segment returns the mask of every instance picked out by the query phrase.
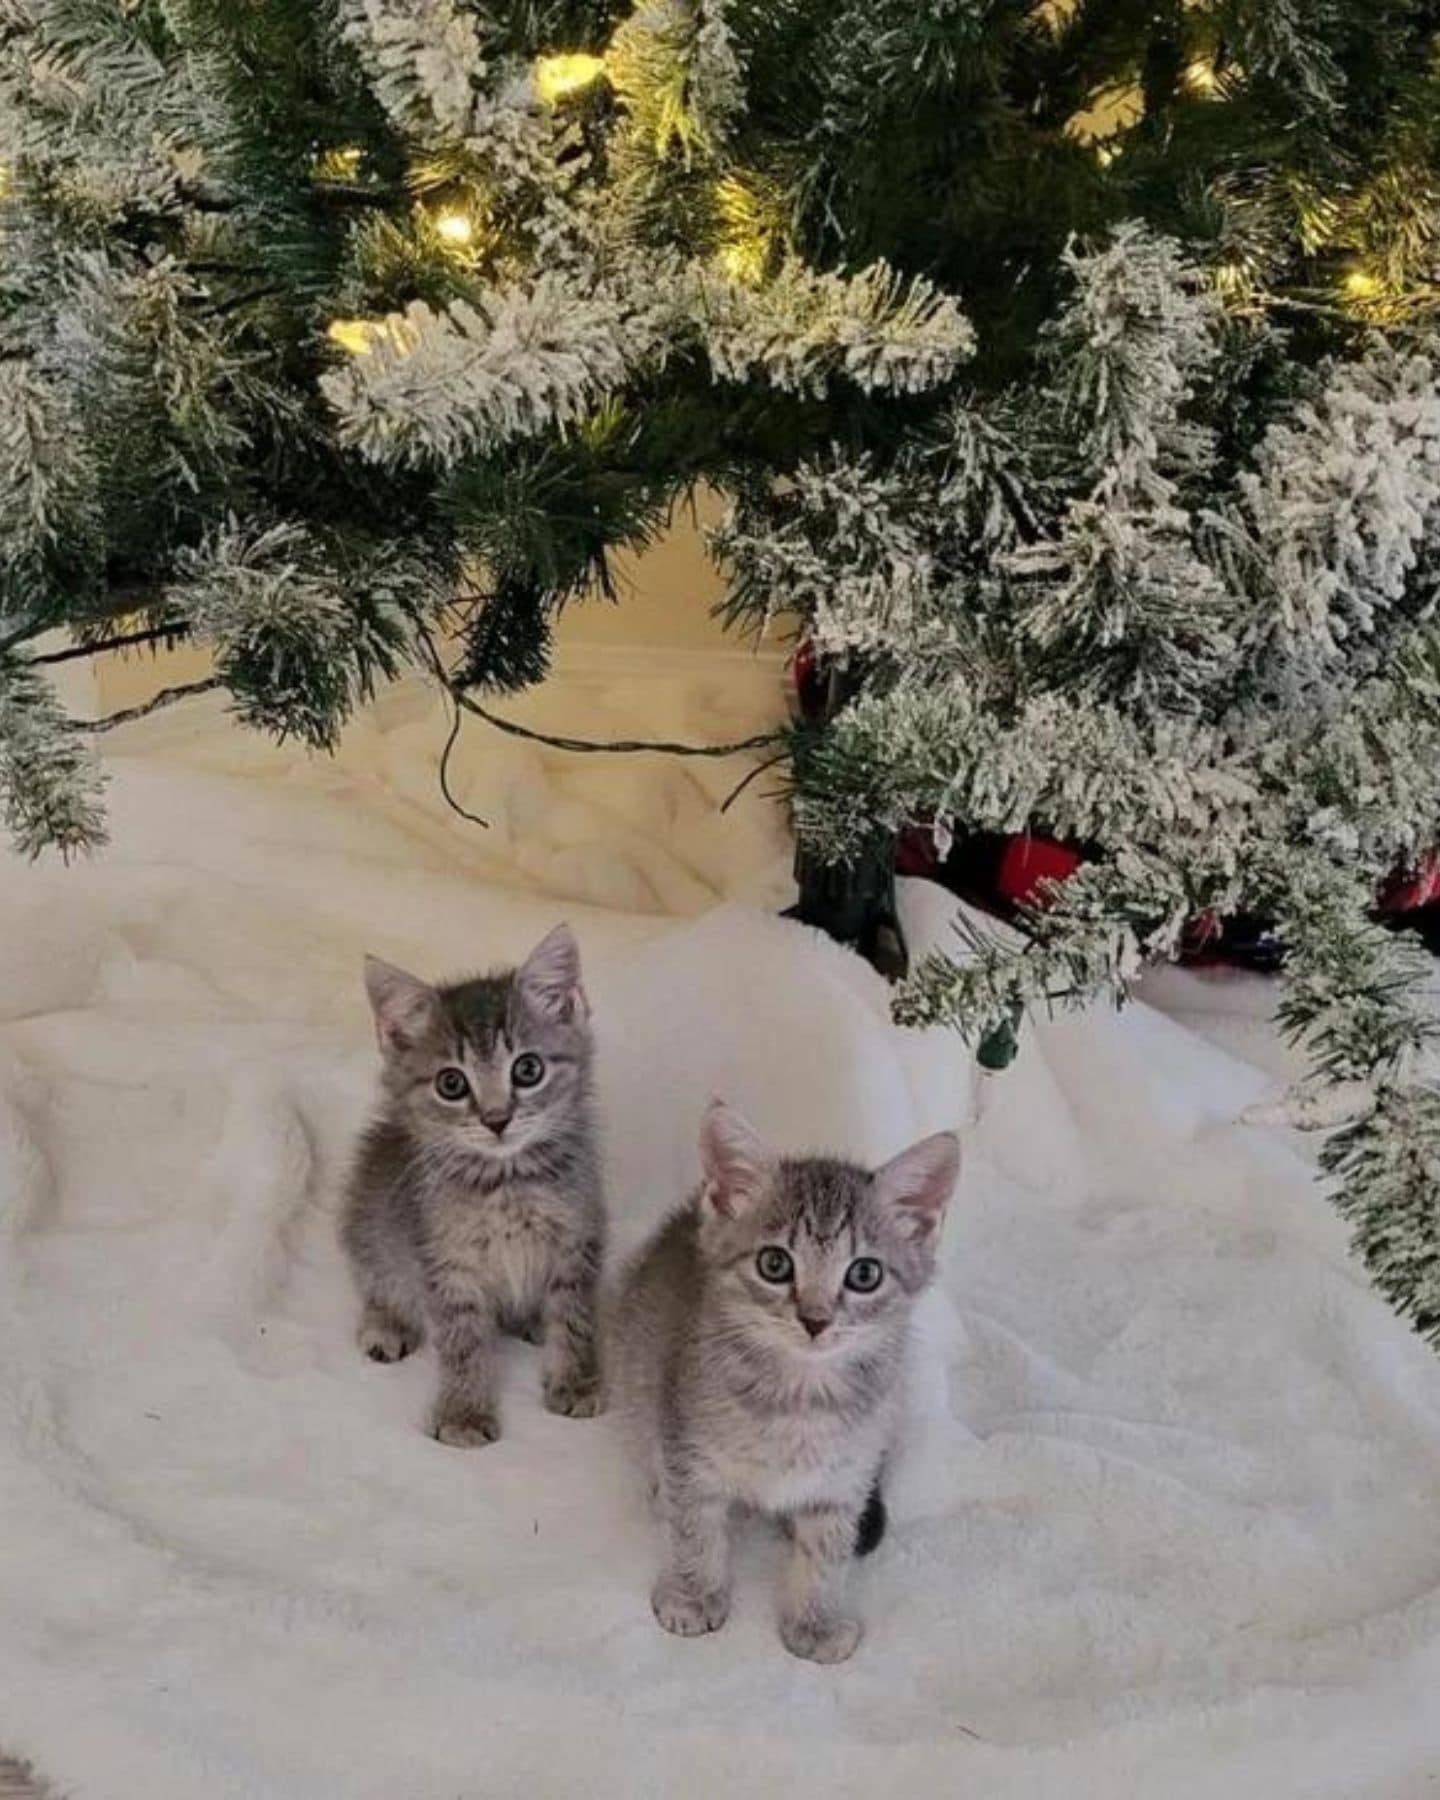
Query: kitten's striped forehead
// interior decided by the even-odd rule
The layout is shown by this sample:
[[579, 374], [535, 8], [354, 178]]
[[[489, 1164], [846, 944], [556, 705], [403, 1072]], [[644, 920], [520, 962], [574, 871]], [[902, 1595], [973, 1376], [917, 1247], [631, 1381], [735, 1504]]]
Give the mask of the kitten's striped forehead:
[[553, 1017], [533, 999], [513, 970], [504, 970], [453, 984], [439, 991], [445, 1020], [457, 1043], [470, 1048], [482, 1060], [524, 1049], [539, 1049], [552, 1063], [583, 1060], [589, 1048], [588, 1027], [583, 1016], [577, 1019]]
[[813, 1157], [781, 1161], [774, 1186], [771, 1213], [772, 1228], [781, 1228], [792, 1245], [801, 1234], [821, 1248], [853, 1241], [869, 1187], [869, 1177], [863, 1170], [837, 1159]]
[[441, 998], [447, 1020], [459, 1041], [470, 1044], [481, 1056], [491, 1055], [498, 1042], [511, 1049], [515, 1023], [514, 1015], [516, 996], [513, 974], [509, 972], [472, 979], [441, 990]]

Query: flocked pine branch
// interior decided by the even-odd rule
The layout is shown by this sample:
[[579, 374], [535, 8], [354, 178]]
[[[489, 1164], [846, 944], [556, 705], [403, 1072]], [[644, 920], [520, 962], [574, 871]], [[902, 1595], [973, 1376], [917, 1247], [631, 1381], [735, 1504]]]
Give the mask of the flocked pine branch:
[[1291, 949], [1279, 1019], [1290, 1036], [1306, 1049], [1322, 1078], [1338, 1087], [1359, 1082], [1370, 1090], [1356, 1114], [1329, 1137], [1320, 1154], [1338, 1208], [1352, 1225], [1353, 1245], [1383, 1294], [1433, 1342], [1440, 1343], [1440, 1228], [1435, 1197], [1440, 1188], [1440, 1090], [1433, 1053], [1440, 1031], [1432, 960], [1417, 940], [1384, 929], [1371, 918], [1347, 868], [1312, 859], [1281, 861], [1270, 871], [1280, 930]]
[[854, 854], [868, 832], [891, 832], [922, 821], [1001, 832], [1040, 828], [1057, 836], [1118, 846], [1179, 838], [1206, 845], [1218, 867], [1230, 856], [1231, 837], [1243, 834], [1257, 795], [1249, 771], [1218, 756], [1216, 740], [1208, 730], [1177, 719], [1143, 729], [1120, 708], [1044, 693], [1006, 706], [982, 686], [957, 678], [934, 688], [910, 683], [857, 698], [808, 755], [796, 808], [797, 827], [819, 853], [841, 859]]
[[884, 654], [897, 642], [913, 642], [916, 631], [927, 626], [934, 602], [935, 567], [931, 549], [909, 513], [914, 484], [903, 471], [883, 472], [862, 461], [832, 456], [821, 463], [802, 463], [781, 492], [768, 487], [745, 496], [712, 535], [711, 547], [731, 573], [730, 606], [762, 627], [777, 613], [805, 617], [816, 648], [826, 656], [843, 656], [851, 651]]
[[713, 156], [723, 145], [731, 120], [744, 104], [743, 63], [728, 20], [732, 0], [640, 0], [613, 34], [607, 59], [610, 78], [627, 115], [626, 151], [650, 158]]
[[1388, 613], [1404, 605], [1408, 582], [1440, 517], [1440, 394], [1435, 361], [1425, 354], [1401, 354], [1379, 343], [1365, 359], [1327, 369], [1319, 395], [1273, 422], [1257, 448], [1254, 465], [1239, 476], [1236, 513], [1243, 536], [1243, 550], [1230, 569], [1252, 592], [1248, 633], [1257, 655], [1271, 651], [1312, 677], [1330, 672], [1355, 644], [1382, 629]]
[[696, 314], [712, 367], [721, 379], [738, 383], [758, 379], [797, 393], [822, 394], [831, 380], [841, 376], [864, 390], [897, 394], [920, 392], [947, 382], [974, 350], [974, 332], [956, 301], [922, 276], [906, 280], [882, 261], [853, 274], [815, 270], [790, 257], [770, 279], [754, 286], [713, 269], [699, 273]]
[[6, 0], [0, 11], [0, 155], [9, 163], [46, 162], [54, 197], [96, 224], [114, 224], [128, 206], [173, 209], [185, 176], [196, 169], [195, 132], [207, 111], [189, 66], [163, 54], [138, 7], [97, 6], [88, 0]]
[[609, 292], [576, 290], [564, 275], [541, 274], [530, 287], [492, 288], [439, 313], [421, 301], [375, 325], [366, 350], [326, 376], [322, 386], [339, 414], [343, 439], [377, 462], [452, 464], [467, 455], [579, 420], [653, 348], [646, 335], [636, 342], [632, 318]]
[[1027, 917], [1025, 937], [957, 927], [964, 948], [954, 956], [941, 949], [928, 954], [899, 991], [893, 1010], [898, 1021], [909, 1025], [950, 1024], [974, 1041], [1021, 1011], [1077, 1010], [1104, 993], [1123, 1000], [1149, 960], [1173, 953], [1194, 905], [1189, 889], [1167, 860], [1128, 850], [1109, 861], [1090, 864], [1070, 878]]
[[103, 782], [97, 761], [89, 745], [64, 712], [44, 676], [18, 654], [0, 654], [0, 814], [17, 849], [32, 858], [51, 848], [66, 856], [97, 847], [105, 838], [101, 797]]
[[1078, 434], [1081, 464], [1122, 503], [1145, 499], [1164, 503], [1173, 497], [1172, 476], [1204, 467], [1210, 448], [1210, 433], [1184, 415], [1186, 404], [1218, 356], [1219, 301], [1202, 273], [1173, 240], [1156, 235], [1139, 222], [1125, 222], [1097, 246], [1068, 245], [1062, 261], [1073, 279], [1072, 295], [1044, 334], [1057, 420], [1066, 433]]
[[477, 97], [487, 75], [483, 37], [476, 12], [451, 0], [341, 0], [345, 36], [357, 46], [374, 79], [376, 96], [399, 125], [422, 135], [464, 137], [473, 125]]
[[419, 554], [385, 543], [349, 562], [294, 523], [246, 524], [231, 521], [180, 560], [180, 578], [165, 594], [167, 613], [214, 650], [216, 672], [244, 722], [282, 738], [293, 736], [317, 749], [333, 749], [346, 718], [382, 681], [392, 678], [406, 659], [417, 629], [431, 621], [446, 595]]
[[1234, 605], [1221, 578], [1196, 549], [1191, 518], [1174, 504], [1134, 502], [1104, 483], [1092, 496], [1070, 502], [1057, 534], [1011, 550], [1003, 565], [1013, 583], [1023, 629], [1040, 651], [1051, 678], [1070, 692], [1127, 705], [1140, 717], [1203, 710], [1237, 662], [1238, 650], [1233, 624]]
[[101, 513], [98, 475], [92, 450], [68, 395], [26, 360], [0, 361], [0, 642], [12, 628], [57, 622], [58, 605], [67, 595], [79, 597], [91, 583], [98, 583]]

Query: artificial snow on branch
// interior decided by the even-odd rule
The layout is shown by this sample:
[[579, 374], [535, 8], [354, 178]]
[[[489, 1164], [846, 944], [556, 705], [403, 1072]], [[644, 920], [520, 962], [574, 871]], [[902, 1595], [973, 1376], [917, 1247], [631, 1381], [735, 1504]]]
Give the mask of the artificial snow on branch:
[[476, 14], [447, 0], [342, 0], [345, 36], [357, 46], [373, 77], [377, 97], [400, 126], [427, 135], [464, 136], [472, 126], [477, 95], [487, 74], [483, 40]]
[[647, 333], [637, 336], [632, 315], [607, 292], [580, 292], [561, 274], [547, 272], [528, 287], [494, 288], [440, 312], [420, 301], [377, 325], [366, 351], [326, 375], [321, 386], [339, 414], [343, 438], [377, 462], [453, 464], [462, 457], [579, 420], [653, 348]]
[[104, 780], [90, 746], [64, 712], [47, 680], [18, 654], [0, 654], [0, 814], [18, 851], [32, 858], [51, 848], [66, 856], [96, 848], [106, 840], [101, 795]]
[[713, 156], [725, 141], [730, 121], [743, 106], [743, 66], [728, 21], [732, 0], [640, 0], [612, 37], [607, 62], [610, 78], [625, 107], [634, 148], [658, 160], [676, 154], [687, 160], [699, 152]]
[[719, 378], [738, 384], [758, 377], [783, 390], [820, 395], [834, 377], [842, 377], [870, 392], [915, 393], [946, 383], [974, 351], [975, 334], [956, 301], [922, 276], [906, 280], [882, 260], [852, 274], [810, 269], [800, 258], [787, 257], [773, 277], [756, 287], [712, 269], [697, 274], [696, 314], [712, 367]]
[[1171, 474], [1205, 465], [1211, 434], [1183, 416], [1183, 408], [1218, 353], [1219, 299], [1177, 244], [1132, 221], [1121, 224], [1097, 247], [1068, 244], [1061, 261], [1073, 281], [1072, 296], [1046, 331], [1045, 351], [1060, 419], [1066, 429], [1079, 434], [1081, 459], [1117, 498], [1138, 497], [1163, 502], [1172, 497]]
[[98, 477], [92, 450], [66, 394], [25, 359], [0, 361], [0, 641], [5, 637], [7, 624], [25, 620], [40, 623], [56, 618], [57, 598], [98, 581], [101, 513]]
[[1440, 386], [1431, 356], [1403, 354], [1379, 343], [1363, 360], [1327, 368], [1318, 394], [1272, 424], [1257, 448], [1253, 468], [1240, 473], [1235, 517], [1245, 538], [1237, 572], [1248, 577], [1253, 594], [1248, 630], [1256, 656], [1273, 648], [1303, 671], [1318, 675], [1352, 652], [1353, 641], [1374, 635], [1389, 610], [1404, 606], [1410, 576], [1440, 527]]
[[899, 639], [909, 639], [926, 624], [933, 601], [934, 570], [930, 550], [905, 512], [909, 484], [903, 472], [880, 473], [866, 463], [835, 457], [823, 463], [803, 463], [779, 493], [769, 489], [748, 496], [711, 536], [712, 549], [731, 571], [731, 606], [751, 614], [762, 627], [778, 612], [806, 617], [817, 650], [836, 658], [852, 651], [883, 653]]
[[387, 546], [348, 569], [333, 547], [316, 541], [303, 527], [284, 521], [261, 525], [232, 521], [180, 560], [180, 579], [165, 595], [170, 615], [187, 622], [194, 637], [214, 648], [216, 672], [244, 722], [282, 738], [294, 736], [316, 749], [333, 749], [346, 718], [381, 680], [392, 678], [405, 658], [414, 631], [436, 611], [441, 599], [424, 564], [398, 547]]

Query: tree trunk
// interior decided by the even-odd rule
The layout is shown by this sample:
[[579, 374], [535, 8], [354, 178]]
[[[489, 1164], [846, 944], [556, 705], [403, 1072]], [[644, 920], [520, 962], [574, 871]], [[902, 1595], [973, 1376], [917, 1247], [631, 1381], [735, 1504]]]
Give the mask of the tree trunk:
[[907, 972], [908, 958], [895, 907], [894, 839], [888, 839], [854, 863], [846, 865], [823, 864], [801, 846], [796, 853], [795, 874], [800, 896], [788, 915], [820, 928], [838, 941], [858, 950], [886, 979], [897, 980]]
[[[896, 910], [894, 865], [896, 844], [892, 835], [871, 847], [850, 864], [824, 863], [802, 845], [797, 846], [794, 868], [799, 898], [787, 915], [819, 928], [838, 941], [859, 951], [886, 979], [899, 980], [908, 970], [908, 957]], [[863, 680], [854, 670], [831, 666], [815, 722], [823, 726], [859, 691]]]

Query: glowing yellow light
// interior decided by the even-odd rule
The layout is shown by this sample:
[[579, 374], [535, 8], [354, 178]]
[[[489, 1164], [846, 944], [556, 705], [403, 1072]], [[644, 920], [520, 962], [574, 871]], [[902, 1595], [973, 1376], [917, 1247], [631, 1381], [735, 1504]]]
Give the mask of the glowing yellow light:
[[733, 242], [719, 249], [717, 260], [724, 272], [734, 281], [748, 285], [758, 285], [763, 278], [768, 258], [767, 246], [759, 240]]
[[1120, 153], [1119, 146], [1105, 143], [1097, 143], [1095, 150], [1096, 159], [1101, 168], [1108, 168], [1115, 162]]
[[540, 58], [535, 66], [536, 87], [541, 99], [550, 105], [554, 105], [586, 89], [605, 74], [604, 58], [586, 53], [564, 53]]
[[363, 319], [338, 319], [331, 322], [327, 329], [328, 338], [353, 356], [363, 356], [371, 353], [374, 339], [383, 333], [384, 326], [376, 322]]
[[1383, 291], [1383, 284], [1379, 277], [1369, 271], [1357, 268], [1350, 271], [1344, 279], [1344, 289], [1349, 297], [1358, 301], [1370, 300], [1378, 297]]
[[1213, 64], [1206, 60], [1197, 58], [1188, 64], [1184, 71], [1184, 84], [1188, 91], [1199, 97], [1206, 98], [1212, 97], [1220, 91], [1221, 85], [1220, 78]]
[[329, 148], [316, 158], [313, 171], [318, 179], [333, 181], [353, 181], [359, 176], [364, 152], [357, 146]]
[[438, 214], [435, 219], [435, 231], [446, 242], [457, 247], [468, 246], [473, 240], [475, 233], [475, 222], [468, 213], [455, 209], [449, 209]]

